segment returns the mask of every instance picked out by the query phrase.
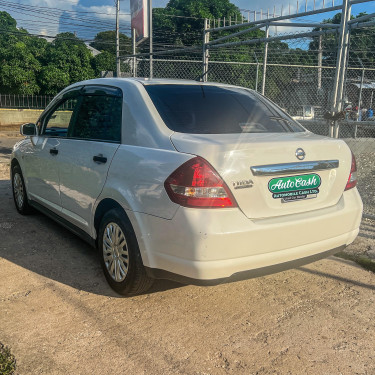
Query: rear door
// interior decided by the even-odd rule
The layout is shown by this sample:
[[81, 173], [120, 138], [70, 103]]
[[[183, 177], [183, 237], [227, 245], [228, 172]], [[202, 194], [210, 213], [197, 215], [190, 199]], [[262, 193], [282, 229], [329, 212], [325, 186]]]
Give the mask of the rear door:
[[89, 233], [89, 226], [93, 205], [102, 190], [105, 183], [109, 167], [121, 140], [122, 93], [119, 89], [103, 86], [86, 86], [82, 91], [79, 108], [74, 122], [69, 127], [67, 137], [61, 140], [59, 147], [59, 161], [60, 191], [62, 210], [62, 215], [77, 226]]

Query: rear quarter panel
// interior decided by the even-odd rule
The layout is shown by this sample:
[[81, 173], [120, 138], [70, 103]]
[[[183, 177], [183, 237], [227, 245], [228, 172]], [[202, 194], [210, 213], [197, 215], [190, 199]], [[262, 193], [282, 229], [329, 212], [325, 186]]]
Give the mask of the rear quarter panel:
[[172, 219], [179, 206], [170, 200], [164, 188], [164, 182], [171, 173], [182, 164], [194, 156], [174, 151], [156, 149], [126, 145], [121, 145], [117, 151], [111, 164], [105, 186], [97, 202], [97, 204], [102, 200], [108, 198], [115, 200], [127, 210], [138, 212], [160, 217], [166, 219]]

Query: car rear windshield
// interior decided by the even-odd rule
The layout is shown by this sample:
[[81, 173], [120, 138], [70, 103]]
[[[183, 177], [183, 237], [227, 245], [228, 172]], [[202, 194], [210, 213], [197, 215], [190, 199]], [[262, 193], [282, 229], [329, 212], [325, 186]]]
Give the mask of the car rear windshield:
[[156, 84], [158, 85], [146, 85], [145, 88], [158, 111], [168, 128], [176, 132], [186, 133], [203, 134], [248, 133], [261, 133], [300, 132], [306, 130], [289, 116], [268, 100], [256, 93], [246, 89], [208, 85]]

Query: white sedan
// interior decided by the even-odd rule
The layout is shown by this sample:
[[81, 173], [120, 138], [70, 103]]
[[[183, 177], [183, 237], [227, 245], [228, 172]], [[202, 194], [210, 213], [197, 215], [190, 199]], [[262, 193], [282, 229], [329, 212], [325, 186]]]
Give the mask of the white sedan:
[[266, 98], [249, 89], [221, 84], [190, 81], [133, 79], [97, 79], [77, 83], [67, 88], [55, 97], [35, 124], [24, 124], [20, 131], [27, 137], [14, 147], [11, 163], [11, 177], [16, 208], [22, 215], [36, 209], [56, 220], [98, 248], [105, 276], [113, 289], [124, 296], [145, 292], [156, 277], [194, 284], [212, 284], [258, 276], [311, 262], [341, 250], [357, 237], [362, 213], [362, 203], [356, 187], [356, 166], [354, 157], [345, 142], [312, 134]]

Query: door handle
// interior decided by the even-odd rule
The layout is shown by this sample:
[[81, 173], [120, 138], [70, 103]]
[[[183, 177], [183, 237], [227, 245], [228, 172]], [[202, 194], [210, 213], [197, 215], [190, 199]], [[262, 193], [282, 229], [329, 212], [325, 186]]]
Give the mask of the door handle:
[[58, 153], [58, 150], [56, 148], [52, 148], [51, 150], [50, 148], [50, 154], [55, 155], [59, 154]]
[[93, 161], [100, 164], [105, 164], [107, 162], [107, 158], [102, 155], [96, 155], [93, 157]]

